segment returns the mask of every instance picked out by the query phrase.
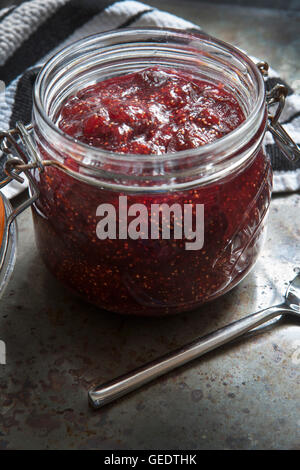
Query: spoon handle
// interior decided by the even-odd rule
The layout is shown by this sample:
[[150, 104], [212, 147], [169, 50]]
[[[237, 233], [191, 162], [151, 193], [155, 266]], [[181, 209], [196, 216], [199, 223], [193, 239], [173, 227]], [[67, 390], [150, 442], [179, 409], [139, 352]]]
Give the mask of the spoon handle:
[[287, 306], [284, 304], [262, 310], [230, 324], [198, 339], [145, 365], [115, 379], [111, 381], [94, 388], [89, 391], [89, 400], [92, 407], [97, 409], [138, 388], [158, 377], [196, 358], [225, 344], [242, 335], [248, 331], [272, 319], [287, 310]]

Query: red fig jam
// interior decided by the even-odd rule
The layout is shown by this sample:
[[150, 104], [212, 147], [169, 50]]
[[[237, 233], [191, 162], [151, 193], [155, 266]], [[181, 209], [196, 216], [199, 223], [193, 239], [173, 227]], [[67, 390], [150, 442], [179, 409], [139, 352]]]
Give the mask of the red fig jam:
[[61, 109], [59, 126], [64, 132], [89, 145], [120, 153], [149, 154], [161, 154], [195, 148], [214, 141], [236, 128], [245, 119], [242, 111], [236, 99], [226, 91], [221, 83], [217, 86], [195, 78], [187, 73], [154, 67], [139, 72], [103, 81], [82, 90], [68, 100]]
[[[34, 212], [37, 242], [46, 264], [56, 277], [85, 299], [104, 309], [124, 314], [149, 315], [170, 314], [192, 309], [228, 291], [246, 275], [256, 260], [261, 246], [265, 215], [270, 202], [271, 172], [269, 163], [263, 151], [259, 150], [242, 169], [214, 182], [184, 190], [151, 192], [151, 187], [142, 193], [129, 191], [119, 192], [94, 186], [75, 179], [57, 168], [47, 167], [44, 172], [35, 174], [40, 193]], [[219, 139], [233, 130], [246, 119], [236, 98], [226, 91], [222, 84], [217, 85], [197, 79], [187, 72], [154, 67], [140, 72], [109, 79], [83, 89], [68, 99], [61, 108], [58, 123], [61, 130], [83, 143], [124, 155], [124, 162], [127, 154], [162, 154], [197, 148]], [[204, 205], [204, 245], [199, 250], [186, 250], [186, 238], [171, 239], [120, 238], [117, 233], [115, 238], [99, 239], [96, 234], [98, 221], [97, 208], [102, 204], [112, 204], [119, 219], [119, 196], [127, 196], [127, 205], [142, 204], [149, 210], [153, 204], [175, 204]], [[80, 164], [68, 157], [64, 163], [75, 170]], [[171, 219], [170, 230], [173, 234], [177, 222], [175, 216]], [[106, 164], [105, 171], [111, 170]]]

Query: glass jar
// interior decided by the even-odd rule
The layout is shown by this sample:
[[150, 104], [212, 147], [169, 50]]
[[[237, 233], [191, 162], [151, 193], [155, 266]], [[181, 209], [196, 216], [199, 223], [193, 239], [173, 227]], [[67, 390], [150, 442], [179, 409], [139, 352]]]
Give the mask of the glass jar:
[[[91, 36], [63, 49], [44, 65], [35, 83], [33, 99], [33, 153], [40, 167], [32, 169], [31, 177], [40, 195], [33, 205], [33, 215], [37, 245], [47, 266], [56, 277], [80, 296], [102, 308], [123, 314], [148, 315], [170, 314], [193, 309], [227, 292], [243, 279], [253, 266], [261, 249], [271, 194], [272, 174], [269, 160], [263, 149], [263, 141], [268, 119], [264, 82], [259, 69], [247, 56], [235, 48], [204, 34], [160, 29], [130, 29]], [[198, 78], [214, 83], [222, 83], [227, 91], [236, 97], [246, 117], [245, 121], [237, 128], [217, 141], [195, 149], [160, 155], [130, 155], [119, 154], [88, 146], [63, 133], [55, 123], [59, 110], [68, 97], [80, 89], [105, 79], [140, 70], [152, 66], [165, 66], [173, 69], [186, 71]], [[142, 203], [150, 215], [152, 204], [178, 205], [184, 214], [185, 204], [196, 205], [204, 205], [204, 215], [202, 231], [203, 247], [186, 249], [188, 238], [131, 238], [119, 232], [113, 237], [102, 239], [97, 238], [100, 205], [109, 204], [116, 209], [116, 227], [121, 227], [120, 197], [126, 196], [127, 208]], [[173, 217], [170, 221], [171, 233], [175, 231]]]
[[12, 274], [15, 264], [17, 252], [17, 230], [16, 221], [14, 216], [14, 212], [10, 203], [4, 195], [0, 191], [0, 297], [2, 296]]

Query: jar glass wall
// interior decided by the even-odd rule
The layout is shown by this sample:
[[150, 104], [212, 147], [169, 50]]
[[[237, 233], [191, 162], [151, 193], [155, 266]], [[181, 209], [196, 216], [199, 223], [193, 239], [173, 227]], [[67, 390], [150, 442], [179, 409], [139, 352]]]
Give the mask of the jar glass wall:
[[[255, 263], [262, 244], [265, 219], [269, 207], [271, 188], [271, 167], [262, 147], [267, 118], [263, 80], [258, 69], [245, 55], [230, 46], [205, 35], [169, 30], [146, 29], [111, 32], [84, 39], [60, 52], [43, 67], [35, 85], [33, 117], [35, 142], [42, 160], [59, 162], [73, 171], [73, 177], [59, 168], [46, 166], [43, 172], [33, 170], [33, 176], [41, 195], [34, 205], [33, 210], [37, 243], [46, 264], [55, 276], [84, 298], [102, 308], [124, 314], [159, 315], [189, 310], [228, 291], [244, 277]], [[233, 131], [219, 140], [195, 149], [160, 155], [124, 155], [89, 147], [62, 133], [54, 123], [60, 108], [67, 98], [80, 89], [99, 81], [156, 65], [184, 71], [213, 83], [222, 83], [226, 89], [236, 97], [246, 117], [245, 121]], [[204, 243], [201, 249], [186, 249], [187, 239], [140, 238], [118, 237], [101, 240], [97, 237], [98, 214], [96, 209], [103, 204], [110, 204], [115, 208], [116, 226], [120, 226], [120, 197], [126, 197], [127, 207], [141, 203], [150, 215], [153, 204], [170, 206], [176, 203], [183, 211], [187, 204], [204, 206]], [[174, 232], [175, 217], [171, 222], [170, 232]]]
[[16, 219], [10, 222], [10, 218], [13, 211], [11, 204], [3, 194], [0, 194], [0, 297], [2, 296], [7, 286], [14, 269], [17, 253], [17, 228]]

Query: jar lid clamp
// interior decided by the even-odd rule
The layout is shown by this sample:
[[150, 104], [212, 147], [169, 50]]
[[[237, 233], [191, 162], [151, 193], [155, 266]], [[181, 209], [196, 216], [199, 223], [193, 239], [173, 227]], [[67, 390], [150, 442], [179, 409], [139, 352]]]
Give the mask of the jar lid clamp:
[[[270, 91], [266, 93], [266, 100], [268, 108], [278, 104], [274, 114], [268, 113], [268, 130], [271, 132], [276, 143], [282, 152], [290, 161], [295, 162], [300, 159], [300, 151], [299, 147], [278, 121], [285, 105], [285, 100], [288, 93], [288, 90], [286, 86], [282, 84], [276, 84]], [[257, 65], [263, 77], [267, 77], [269, 67], [266, 62], [259, 62]]]

